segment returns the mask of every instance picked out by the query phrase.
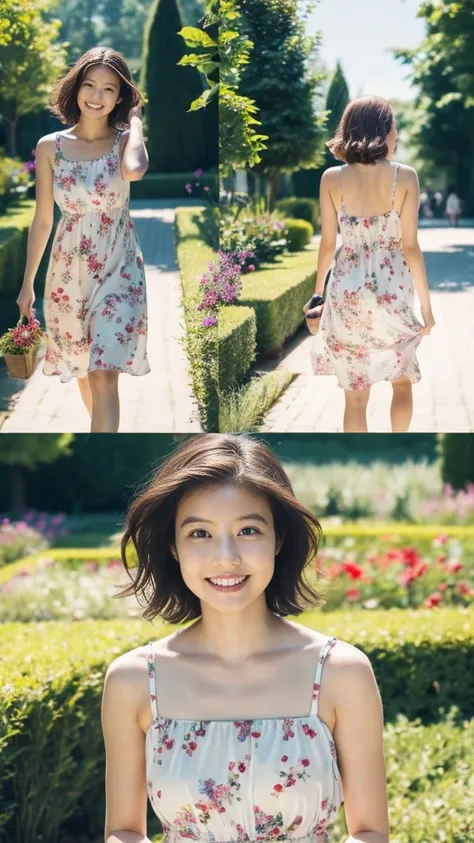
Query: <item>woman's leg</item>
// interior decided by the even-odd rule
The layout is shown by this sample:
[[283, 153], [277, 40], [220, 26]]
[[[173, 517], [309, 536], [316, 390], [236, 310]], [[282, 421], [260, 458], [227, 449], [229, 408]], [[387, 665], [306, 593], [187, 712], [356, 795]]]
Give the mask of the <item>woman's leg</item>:
[[85, 377], [78, 377], [77, 381], [82, 399], [84, 404], [85, 405], [90, 417], [92, 417], [92, 394], [90, 385], [87, 374]]
[[392, 432], [407, 432], [409, 428], [412, 417], [413, 409], [412, 383], [405, 375], [392, 381], [393, 394], [390, 413], [392, 428]]
[[92, 395], [92, 409], [91, 432], [110, 432], [117, 433], [119, 426], [119, 407], [118, 380], [119, 372], [113, 371], [94, 370], [90, 372], [88, 376]]
[[345, 391], [345, 407], [343, 425], [344, 432], [367, 432], [367, 419], [366, 415], [367, 407], [370, 395], [370, 386], [365, 389], [357, 390]]

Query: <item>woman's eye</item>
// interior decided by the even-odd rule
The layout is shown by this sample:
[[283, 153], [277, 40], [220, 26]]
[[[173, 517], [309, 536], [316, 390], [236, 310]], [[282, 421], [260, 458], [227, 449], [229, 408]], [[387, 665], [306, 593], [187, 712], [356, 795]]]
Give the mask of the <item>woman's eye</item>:
[[244, 527], [241, 532], [248, 531], [253, 531], [253, 533], [246, 533], [247, 535], [251, 535], [258, 534], [261, 532], [257, 528], [249, 526], [250, 527]]
[[[189, 536], [193, 536], [197, 538], [204, 538], [205, 536], [210, 534], [205, 530], [201, 528], [201, 529], [194, 530]], [[202, 535], [197, 535], [197, 534], [201, 534]]]

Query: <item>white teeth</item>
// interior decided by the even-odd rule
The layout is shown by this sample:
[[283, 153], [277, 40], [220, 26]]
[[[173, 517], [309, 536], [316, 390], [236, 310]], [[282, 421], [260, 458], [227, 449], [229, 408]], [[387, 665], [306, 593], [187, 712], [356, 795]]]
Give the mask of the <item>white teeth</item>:
[[102, 106], [93, 105], [89, 103], [85, 103], [89, 106], [88, 107], [98, 110], [102, 108]]
[[209, 578], [212, 583], [221, 586], [230, 586], [238, 584], [244, 581], [246, 579], [245, 575], [244, 577], [228, 579], [230, 578], [222, 579], [215, 579]]

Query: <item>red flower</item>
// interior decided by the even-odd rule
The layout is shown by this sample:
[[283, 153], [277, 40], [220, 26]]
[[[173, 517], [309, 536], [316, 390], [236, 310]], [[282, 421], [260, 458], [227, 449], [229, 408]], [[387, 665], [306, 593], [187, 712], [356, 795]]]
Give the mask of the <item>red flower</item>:
[[455, 573], [463, 569], [463, 564], [456, 560], [450, 560], [446, 562], [445, 566], [445, 570], [449, 573]]
[[352, 579], [356, 580], [361, 577], [363, 572], [361, 567], [355, 563], [351, 562], [344, 562], [343, 567], [345, 571]]
[[359, 589], [355, 588], [350, 589], [346, 590], [345, 594], [347, 599], [350, 600], [356, 600], [360, 598], [360, 593]]
[[429, 596], [425, 601], [423, 605], [427, 608], [431, 608], [436, 607], [442, 601], [442, 596], [439, 592], [435, 592]]
[[406, 566], [410, 567], [414, 567], [418, 564], [420, 560], [420, 556], [414, 548], [409, 547], [401, 549], [402, 554], [403, 562]]
[[283, 755], [281, 758], [281, 760], [284, 764], [285, 763], [288, 761], [288, 757], [287, 755]]
[[283, 789], [282, 785], [281, 784], [277, 784], [274, 786], [274, 790], [277, 792], [281, 792]]
[[309, 766], [310, 763], [308, 759], [302, 759], [301, 762], [301, 764], [305, 767]]
[[242, 762], [240, 762], [238, 768], [241, 773], [245, 772], [246, 768], [245, 764]]

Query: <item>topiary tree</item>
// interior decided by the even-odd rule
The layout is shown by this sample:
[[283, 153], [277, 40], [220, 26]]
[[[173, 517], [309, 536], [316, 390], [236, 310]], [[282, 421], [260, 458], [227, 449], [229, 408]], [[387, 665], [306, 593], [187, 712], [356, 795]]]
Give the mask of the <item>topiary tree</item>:
[[[338, 60], [328, 91], [326, 99], [326, 109], [328, 113], [326, 128], [327, 140], [331, 139], [334, 135], [341, 119], [344, 111], [349, 101], [349, 88], [340, 63]], [[334, 157], [326, 146], [326, 167], [333, 165], [335, 161]]]
[[316, 166], [323, 160], [323, 128], [326, 116], [321, 107], [321, 87], [325, 74], [318, 70], [319, 36], [307, 37], [304, 19], [300, 16], [298, 0], [241, 0], [240, 6], [242, 14], [235, 27], [255, 45], [250, 61], [242, 71], [240, 92], [254, 100], [258, 108], [262, 133], [269, 136], [261, 156], [262, 161], [254, 166], [254, 171], [265, 176], [269, 208], [273, 209], [279, 187], [281, 173], [293, 171], [302, 167]]
[[182, 27], [182, 18], [177, 0], [154, 0], [147, 23], [144, 38], [144, 50], [140, 86], [146, 93], [148, 100], [145, 116], [149, 146], [150, 170], [154, 172], [189, 172], [202, 166], [206, 156], [202, 115], [201, 111], [188, 112], [191, 102], [202, 94], [203, 88], [201, 78], [192, 67], [177, 66], [179, 62], [186, 53], [186, 47], [183, 40], [178, 34]]
[[[345, 109], [349, 101], [349, 88], [341, 65], [338, 61], [327, 92], [325, 106], [328, 117], [325, 129], [325, 139], [328, 140], [333, 137]], [[319, 193], [319, 187], [323, 172], [329, 167], [334, 166], [338, 163], [328, 148], [326, 147], [322, 166], [314, 169], [301, 170], [293, 174], [292, 179], [294, 190], [297, 196], [312, 196], [316, 197]]]
[[467, 483], [474, 483], [474, 437], [472, 434], [452, 433], [447, 433], [440, 436], [439, 448], [441, 459], [441, 466], [442, 478], [445, 483], [449, 483], [455, 489], [463, 489]]

